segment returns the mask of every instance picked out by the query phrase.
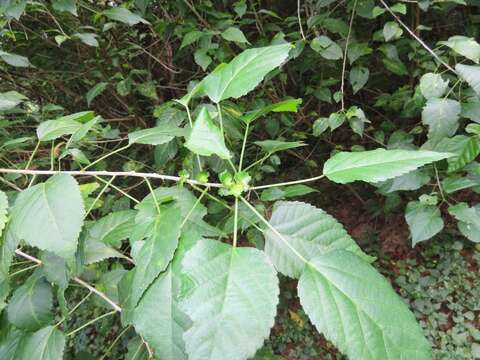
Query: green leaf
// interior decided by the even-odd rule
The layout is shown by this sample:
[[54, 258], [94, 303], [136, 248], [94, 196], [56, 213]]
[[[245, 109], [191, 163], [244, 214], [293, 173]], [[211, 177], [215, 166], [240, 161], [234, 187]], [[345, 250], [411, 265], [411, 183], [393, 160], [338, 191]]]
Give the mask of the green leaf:
[[470, 38], [463, 36], [452, 36], [446, 41], [440, 41], [439, 44], [445, 45], [449, 47], [454, 51], [459, 54], [477, 63], [479, 62], [480, 58], [480, 45], [476, 42], [474, 38]]
[[[76, 33], [72, 35], [72, 37], [77, 38], [86, 45], [94, 47], [98, 47], [100, 45], [99, 44], [96, 38], [97, 36], [99, 36], [94, 33]], [[89, 100], [88, 95], [87, 93], [87, 100], [88, 104], [90, 104], [91, 100]], [[100, 84], [104, 84], [106, 83], [102, 83]], [[99, 83], [97, 86], [100, 85]]]
[[455, 69], [459, 76], [468, 83], [468, 84], [476, 93], [476, 94], [480, 96], [480, 66], [474, 66], [459, 64], [455, 65]]
[[48, 120], [40, 124], [37, 130], [37, 136], [40, 141], [49, 141], [54, 140], [65, 135], [70, 135], [75, 133], [83, 128], [82, 122], [86, 122], [92, 120], [94, 117], [94, 113], [91, 111], [85, 111], [61, 117], [54, 120]]
[[252, 357], [268, 336], [273, 325], [278, 301], [279, 288], [275, 270], [262, 251], [252, 248], [237, 248], [212, 240], [201, 240], [184, 256], [183, 267], [186, 277], [194, 286], [181, 302], [181, 309], [193, 320], [193, 326], [185, 332], [184, 338], [189, 359], [200, 359], [221, 360], [225, 359], [238, 360]]
[[268, 105], [259, 109], [254, 110], [247, 113], [240, 118], [243, 122], [248, 124], [270, 112], [298, 112], [298, 106], [302, 103], [302, 99], [289, 99], [280, 102]]
[[242, 31], [239, 28], [235, 27], [230, 27], [221, 33], [221, 35], [225, 40], [230, 41], [241, 43], [249, 43], [249, 42]]
[[444, 226], [444, 224], [440, 214], [440, 210], [436, 206], [424, 204], [418, 201], [412, 201], [407, 204], [405, 215], [405, 218], [410, 230], [412, 238], [412, 248], [419, 242], [427, 240], [431, 238], [442, 230]]
[[95, 222], [88, 230], [89, 236], [108, 245], [116, 246], [120, 246], [122, 241], [128, 238], [132, 231], [135, 225], [134, 220], [136, 213], [134, 210], [124, 210], [122, 211], [113, 212]]
[[455, 152], [455, 156], [448, 159], [448, 172], [452, 172], [463, 168], [467, 164], [473, 161], [480, 153], [480, 140], [476, 137], [467, 137], [465, 142], [463, 142], [461, 147], [458, 152]]
[[86, 95], [87, 105], [90, 106], [91, 102], [98, 96], [102, 94], [106, 89], [108, 85], [109, 84], [105, 82], [101, 82], [97, 84], [92, 88], [88, 91]]
[[479, 244], [480, 240], [480, 204], [473, 207], [469, 207], [468, 204], [462, 202], [455, 205], [449, 207], [448, 212], [458, 220], [458, 228], [462, 234], [470, 240]]
[[301, 141], [288, 142], [284, 141], [276, 140], [266, 140], [262, 141], [255, 141], [254, 143], [262, 148], [265, 152], [273, 154], [274, 153], [280, 151], [282, 151], [299, 147], [305, 146], [308, 145]]
[[430, 346], [415, 318], [403, 301], [395, 292], [388, 281], [384, 278], [370, 265], [348, 251], [338, 250], [320, 256], [310, 261], [301, 275], [298, 286], [298, 292], [302, 306], [316, 328], [342, 352], [351, 359], [360, 360], [408, 359], [423, 360], [432, 360]]
[[210, 74], [204, 80], [205, 93], [213, 102], [218, 103], [223, 100], [230, 98], [238, 98], [245, 95], [256, 87], [270, 71], [281, 65], [287, 58], [292, 46], [292, 44], [283, 44], [245, 50], [241, 54], [237, 56], [229, 63]]
[[32, 354], [35, 354], [35, 360], [56, 360], [63, 359], [63, 355], [65, 346], [65, 337], [63, 333], [54, 326], [48, 326], [41, 329], [32, 334], [25, 334], [21, 339], [13, 360], [32, 360]]
[[180, 235], [181, 219], [181, 213], [179, 207], [171, 207], [167, 209], [162, 209], [161, 213], [157, 215], [151, 225], [151, 234], [145, 241], [142, 247], [134, 257], [135, 265], [132, 287], [132, 304], [137, 304], [144, 292], [160, 273], [165, 270], [172, 259], [178, 244], [178, 240]]
[[403, 33], [403, 31], [400, 27], [397, 22], [393, 21], [388, 21], [390, 22], [386, 22], [383, 28], [383, 35], [385, 39], [386, 43], [387, 42], [393, 39], [397, 39], [401, 37]]
[[416, 170], [408, 173], [380, 183], [377, 183], [376, 186], [379, 186], [379, 191], [384, 194], [391, 193], [397, 191], [409, 191], [416, 190], [426, 184], [430, 181], [430, 176], [429, 176], [420, 170]]
[[8, 207], [8, 199], [6, 195], [3, 191], [0, 190], [0, 235], [1, 237], [3, 231], [5, 228], [8, 218], [7, 219]]
[[427, 151], [393, 150], [377, 149], [376, 150], [357, 152], [339, 152], [329, 159], [324, 165], [323, 173], [329, 179], [335, 182], [344, 184], [355, 181], [378, 182], [387, 180], [405, 174], [426, 164], [441, 160], [452, 156], [448, 153], [444, 153]]
[[170, 142], [174, 137], [179, 136], [185, 136], [187, 133], [186, 129], [180, 128], [175, 126], [162, 124], [162, 125], [152, 128], [140, 130], [133, 132], [128, 134], [129, 144], [133, 144], [135, 143], [139, 144], [156, 145], [164, 144]]
[[229, 159], [231, 155], [225, 144], [224, 137], [221, 131], [214, 123], [207, 109], [203, 107], [200, 112], [195, 121], [191, 132], [187, 139], [185, 146], [191, 151], [199, 155], [208, 156], [214, 154], [223, 159]]
[[208, 55], [208, 49], [200, 48], [201, 49], [197, 49], [194, 53], [194, 59], [196, 64], [201, 67], [204, 72], [212, 62], [212, 58]]
[[65, 174], [59, 174], [50, 178], [44, 183], [38, 184], [23, 191], [19, 194], [11, 211], [11, 229], [17, 237], [24, 240], [29, 244], [54, 253], [64, 258], [72, 258], [76, 251], [78, 238], [83, 222], [85, 212], [78, 185], [74, 178]]
[[187, 33], [183, 36], [182, 41], [180, 48], [180, 50], [189, 45], [195, 42], [201, 38], [204, 34], [202, 31], [195, 30]]
[[5, 52], [6, 51], [0, 51], [0, 57], [3, 61], [12, 66], [17, 67], [31, 67], [32, 65], [28, 59], [28, 58], [17, 54]]
[[84, 264], [88, 265], [102, 261], [106, 259], [113, 258], [126, 258], [123, 254], [113, 248], [108, 246], [101, 242], [93, 238], [89, 238], [85, 241], [84, 250]]
[[131, 26], [141, 23], [146, 24], [150, 24], [149, 22], [138, 15], [133, 13], [127, 9], [123, 7], [116, 7], [103, 11], [103, 14], [107, 17], [113, 20], [121, 22], [127, 24]]
[[453, 136], [457, 130], [459, 125], [459, 116], [461, 112], [461, 106], [459, 102], [449, 99], [439, 99], [433, 98], [428, 101], [422, 112], [422, 123], [429, 126], [428, 135], [429, 140], [435, 143], [443, 139], [443, 138]]
[[6, 92], [0, 93], [0, 111], [4, 111], [13, 109], [14, 108], [25, 100], [29, 99], [28, 98], [21, 94], [15, 91], [10, 91]]
[[337, 60], [343, 58], [343, 54], [342, 50], [338, 44], [333, 41], [327, 36], [321, 35], [312, 40], [310, 45], [312, 49], [318, 53], [324, 58], [328, 60]]
[[351, 86], [352, 84], [353, 93], [355, 94], [364, 87], [368, 80], [370, 72], [369, 72], [368, 68], [361, 66], [356, 66], [351, 69], [351, 70], [349, 74], [349, 79]]
[[269, 188], [263, 191], [261, 195], [261, 201], [273, 201], [282, 199], [287, 198], [302, 196], [313, 192], [317, 192], [317, 190], [302, 184], [296, 184], [298, 185], [293, 185], [285, 187], [275, 187]]
[[13, 324], [18, 328], [29, 331], [34, 331], [39, 329], [53, 319], [52, 306], [53, 306], [52, 293], [52, 287], [38, 271], [30, 276], [23, 285], [17, 288], [14, 292], [9, 302], [7, 309], [9, 322]]
[[448, 88], [449, 80], [444, 80], [440, 74], [431, 73], [427, 73], [422, 76], [420, 80], [420, 90], [422, 94], [427, 100], [442, 97], [445, 93]]
[[[364, 253], [350, 236], [339, 222], [322, 210], [304, 202], [288, 202], [280, 201], [275, 204], [270, 223], [288, 244], [292, 247], [307, 260], [334, 250], [341, 249], [351, 251], [369, 262], [372, 258]], [[274, 264], [277, 270], [288, 277], [298, 278], [306, 264], [270, 229], [265, 232], [265, 252]]]
[[56, 11], [65, 12], [69, 12], [73, 15], [75, 16], [79, 15], [77, 13], [76, 0], [52, 0], [52, 6]]

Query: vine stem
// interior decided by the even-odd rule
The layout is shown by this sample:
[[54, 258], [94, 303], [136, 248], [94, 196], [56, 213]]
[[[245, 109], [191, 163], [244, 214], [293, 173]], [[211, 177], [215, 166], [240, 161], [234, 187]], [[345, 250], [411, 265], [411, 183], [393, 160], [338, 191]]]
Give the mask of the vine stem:
[[242, 197], [240, 197], [240, 198], [245, 205], [265, 224], [284, 244], [301, 260], [307, 264], [310, 262], [294, 248], [265, 218], [246, 200]]
[[242, 146], [239, 163], [238, 171], [240, 172], [242, 169], [243, 161], [246, 145], [249, 129], [249, 124], [251, 123], [247, 123], [244, 135]]
[[302, 38], [305, 42], [306, 40], [306, 38], [303, 29], [301, 15], [301, 0], [297, 0], [297, 16], [298, 20], [299, 28], [301, 35]]
[[[165, 175], [153, 173], [134, 172], [88, 171], [83, 170], [73, 171], [38, 170], [18, 169], [12, 169], [0, 168], [0, 173], [9, 173], [31, 175], [47, 175], [66, 174], [74, 176], [95, 176], [93, 177], [106, 176], [129, 177], [150, 178], [173, 181], [180, 182], [182, 178], [175, 176]], [[209, 187], [221, 188], [224, 186], [219, 183], [206, 183], [194, 180], [187, 179], [184, 182], [191, 184]]]
[[101, 161], [111, 156], [124, 150], [125, 150], [131, 146], [131, 144], [128, 144], [115, 150], [101, 157], [84, 167], [83, 170], [85, 170], [91, 167]]
[[341, 110], [344, 111], [345, 109], [345, 92], [344, 94], [345, 79], [346, 65], [348, 50], [349, 42], [351, 37], [351, 33], [356, 10], [357, 2], [357, 0], [355, 0], [353, 7], [349, 25], [349, 28], [347, 36], [345, 45], [345, 49], [343, 59], [342, 69], [341, 88], [341, 95], [342, 93], [341, 102]]
[[299, 180], [287, 182], [277, 183], [252, 187], [251, 186], [250, 190], [256, 190], [274, 187], [277, 187], [291, 185], [309, 182], [312, 182], [323, 178], [324, 177], [323, 173], [322, 175], [310, 178]]
[[235, 197], [234, 210], [234, 221], [233, 240], [233, 247], [236, 247], [237, 245], [237, 240], [238, 222], [238, 197]]
[[118, 311], [114, 310], [99, 316], [89, 321], [76, 329], [73, 330], [65, 335], [67, 337], [71, 336], [84, 328], [108, 316], [115, 314]]
[[[76, 282], [82, 286], [86, 288], [100, 297], [105, 301], [113, 308], [115, 312], [120, 312], [122, 311], [121, 307], [103, 293], [83, 280], [77, 277], [73, 277], [72, 279]], [[18, 255], [33, 262], [34, 262], [39, 265], [43, 265], [42, 261], [18, 249], [14, 251]]]
[[456, 74], [456, 71], [449, 65], [438, 56], [423, 40], [418, 36], [404, 23], [402, 21], [391, 9], [386, 3], [384, 0], [379, 0], [380, 2], [383, 6], [391, 15], [417, 42], [419, 42], [422, 47], [426, 50], [438, 61], [449, 70], [455, 74]]

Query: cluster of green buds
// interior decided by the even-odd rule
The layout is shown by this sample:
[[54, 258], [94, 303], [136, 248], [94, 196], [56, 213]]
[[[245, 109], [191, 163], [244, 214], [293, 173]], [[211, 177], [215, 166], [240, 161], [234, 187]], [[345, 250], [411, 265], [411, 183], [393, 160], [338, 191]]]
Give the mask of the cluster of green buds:
[[252, 177], [248, 173], [244, 171], [238, 172], [234, 175], [226, 170], [219, 175], [219, 178], [224, 187], [220, 189], [219, 193], [223, 196], [231, 195], [235, 197], [240, 197], [242, 193], [249, 189], [249, 183]]
[[[209, 179], [209, 175], [208, 171], [202, 171], [197, 174], [195, 178], [198, 182], [203, 183], [207, 183]], [[183, 186], [186, 181], [190, 178], [190, 173], [186, 170], [184, 169], [179, 172], [180, 181], [179, 182], [179, 186]]]

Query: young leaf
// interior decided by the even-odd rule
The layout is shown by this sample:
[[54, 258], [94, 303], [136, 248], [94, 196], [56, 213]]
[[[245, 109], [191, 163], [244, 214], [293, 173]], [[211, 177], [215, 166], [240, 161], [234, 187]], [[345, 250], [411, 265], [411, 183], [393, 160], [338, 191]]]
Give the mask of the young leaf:
[[296, 197], [308, 194], [313, 192], [317, 192], [317, 190], [302, 184], [295, 185], [284, 187], [275, 187], [269, 188], [263, 191], [261, 195], [261, 201], [271, 201], [280, 200], [286, 198]]
[[185, 136], [187, 132], [186, 129], [181, 128], [169, 125], [161, 125], [156, 127], [148, 129], [139, 130], [128, 134], [129, 144], [133, 144], [135, 143], [139, 144], [156, 145], [164, 144], [170, 142], [174, 137], [179, 136]]
[[449, 99], [434, 99], [429, 99], [422, 112], [422, 123], [429, 126], [428, 134], [428, 138], [435, 143], [440, 142], [443, 138], [453, 136], [457, 130], [459, 125], [458, 123], [461, 110], [461, 106], [459, 102]]
[[479, 62], [480, 58], [480, 45], [476, 42], [474, 38], [470, 38], [463, 36], [457, 36], [459, 35], [450, 37], [447, 41], [440, 41], [439, 44], [445, 45], [449, 47], [454, 51], [459, 54], [477, 63]]
[[438, 233], [444, 228], [444, 224], [440, 214], [440, 210], [436, 206], [424, 204], [418, 201], [412, 201], [407, 204], [405, 215], [405, 218], [410, 230], [412, 238], [412, 248], [418, 243], [429, 239]]
[[455, 205], [449, 207], [448, 212], [458, 220], [458, 228], [462, 234], [470, 240], [479, 244], [480, 240], [480, 204], [473, 207], [469, 207], [468, 204], [462, 202]]
[[426, 164], [441, 160], [452, 156], [448, 153], [425, 151], [395, 150], [376, 149], [376, 150], [357, 152], [339, 152], [329, 159], [324, 165], [323, 173], [329, 179], [335, 182], [343, 184], [355, 181], [378, 182], [387, 180], [402, 175], [418, 168]]
[[187, 139], [185, 146], [191, 151], [199, 155], [208, 156], [214, 154], [223, 159], [227, 159], [231, 157], [230, 151], [226, 148], [224, 138], [222, 132], [214, 123], [207, 109], [203, 107], [196, 119], [191, 132]]
[[291, 44], [282, 44], [259, 48], [255, 48], [246, 50], [236, 57], [229, 63], [207, 76], [204, 80], [204, 87], [206, 95], [214, 102], [218, 103], [223, 100], [230, 98], [238, 98], [245, 95], [256, 87], [270, 71], [281, 65], [287, 58], [292, 46]]
[[259, 146], [266, 152], [272, 154], [276, 152], [304, 146], [306, 146], [305, 142], [299, 141], [289, 142], [285, 141], [275, 140], [265, 140], [263, 141], [258, 141], [254, 142], [255, 144]]
[[[351, 251], [369, 262], [372, 258], [365, 254], [348, 234], [341, 224], [324, 211], [306, 203], [300, 202], [288, 202], [280, 201], [275, 204], [270, 223], [282, 237], [292, 247], [307, 260], [334, 250], [341, 249]], [[278, 271], [287, 276], [298, 278], [306, 264], [270, 229], [265, 232], [265, 252], [273, 263]]]
[[150, 24], [149, 22], [138, 15], [133, 13], [129, 10], [123, 7], [114, 7], [103, 11], [104, 15], [113, 20], [121, 22], [127, 24], [131, 26], [141, 23], [146, 24]]
[[387, 280], [380, 275], [373, 267], [349, 251], [337, 250], [312, 259], [305, 268], [299, 280], [298, 291], [302, 306], [316, 328], [338, 347], [341, 352], [347, 355], [350, 359], [361, 360], [405, 359], [430, 360], [432, 356], [429, 344], [415, 318], [401, 299], [396, 294]]
[[106, 89], [108, 87], [108, 83], [104, 82], [97, 83], [94, 87], [89, 90], [85, 96], [87, 101], [87, 105], [90, 106], [91, 102], [98, 96], [102, 94]]
[[0, 190], [0, 237], [6, 225], [7, 221], [8, 203], [8, 199], [5, 193], [4, 192]]
[[324, 58], [328, 60], [337, 60], [343, 58], [343, 54], [342, 50], [339, 45], [328, 37], [323, 35], [321, 35], [312, 40], [311, 45], [310, 45], [312, 49], [320, 54]]
[[480, 96], [480, 66], [474, 66], [459, 64], [455, 65], [455, 69], [459, 76], [468, 83], [469, 86]]
[[302, 99], [289, 99], [280, 102], [268, 105], [262, 108], [251, 111], [247, 113], [243, 116], [241, 118], [242, 121], [248, 124], [270, 112], [297, 112], [299, 104], [302, 104]]
[[427, 100], [435, 98], [440, 98], [446, 91], [448, 87], [449, 82], [448, 80], [444, 80], [440, 74], [431, 73], [427, 73], [422, 76], [420, 80], [420, 90], [422, 94]]
[[162, 212], [156, 217], [151, 225], [151, 234], [145, 241], [138, 253], [133, 257], [136, 264], [132, 284], [132, 303], [136, 305], [144, 292], [160, 273], [165, 270], [172, 259], [178, 244], [178, 240], [180, 235], [181, 217], [180, 209], [177, 207], [171, 207], [167, 209], [162, 209]]
[[351, 69], [349, 76], [349, 80], [351, 85], [352, 85], [353, 93], [355, 94], [359, 91], [364, 87], [368, 80], [369, 76], [370, 73], [368, 68], [361, 66], [356, 66]]
[[63, 333], [54, 326], [48, 326], [41, 329], [32, 334], [25, 334], [22, 338], [15, 353], [14, 360], [31, 360], [33, 353], [36, 360], [55, 360], [62, 359], [65, 345], [65, 337]]
[[53, 306], [52, 295], [52, 287], [39, 272], [34, 272], [27, 280], [24, 284], [15, 290], [7, 308], [9, 322], [13, 324], [18, 328], [29, 331], [34, 331], [39, 329], [53, 319], [52, 306]]
[[65, 135], [69, 135], [73, 134], [78, 131], [83, 127], [82, 123], [90, 121], [94, 118], [94, 113], [91, 111], [85, 111], [61, 117], [54, 120], [48, 120], [40, 124], [37, 130], [37, 136], [40, 141], [49, 141], [54, 140], [60, 137]]
[[38, 184], [23, 191], [19, 194], [11, 211], [11, 229], [17, 237], [24, 240], [29, 244], [54, 253], [64, 258], [72, 258], [76, 252], [78, 237], [82, 226], [85, 211], [78, 184], [72, 176], [60, 174], [50, 178], [44, 183]]
[[200, 359], [221, 360], [225, 359], [240, 360], [252, 357], [268, 336], [274, 321], [279, 292], [278, 281], [274, 268], [262, 252], [253, 248], [237, 248], [212, 240], [201, 240], [187, 253], [183, 261], [183, 268], [186, 277], [194, 286], [181, 302], [181, 309], [193, 320], [193, 326], [183, 334], [189, 359], [196, 360]]
[[248, 44], [249, 42], [242, 31], [239, 28], [235, 27], [230, 27], [228, 28], [220, 34], [225, 40], [230, 41], [241, 43], [246, 43]]

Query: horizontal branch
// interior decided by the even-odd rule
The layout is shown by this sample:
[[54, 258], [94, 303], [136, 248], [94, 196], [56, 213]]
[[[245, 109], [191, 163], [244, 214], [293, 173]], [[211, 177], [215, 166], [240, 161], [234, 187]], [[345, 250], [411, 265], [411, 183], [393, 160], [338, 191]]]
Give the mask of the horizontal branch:
[[[86, 288], [100, 297], [110, 305], [115, 311], [120, 312], [122, 311], [121, 307], [112, 300], [105, 295], [105, 294], [78, 277], [73, 277], [73, 280], [82, 286]], [[36, 263], [40, 265], [42, 265], [42, 261], [30, 255], [25, 253], [18, 249], [14, 251], [18, 255], [24, 258]]]
[[[127, 177], [150, 178], [180, 182], [183, 179], [177, 176], [163, 175], [154, 173], [132, 172], [91, 171], [84, 171], [80, 170], [76, 171], [66, 171], [44, 170], [15, 169], [14, 169], [0, 168], [0, 173], [9, 173], [27, 175], [46, 175], [67, 174], [73, 176], [108, 176]], [[183, 182], [190, 184], [209, 187], [221, 188], [224, 186], [219, 183], [206, 183], [188, 179]]]

